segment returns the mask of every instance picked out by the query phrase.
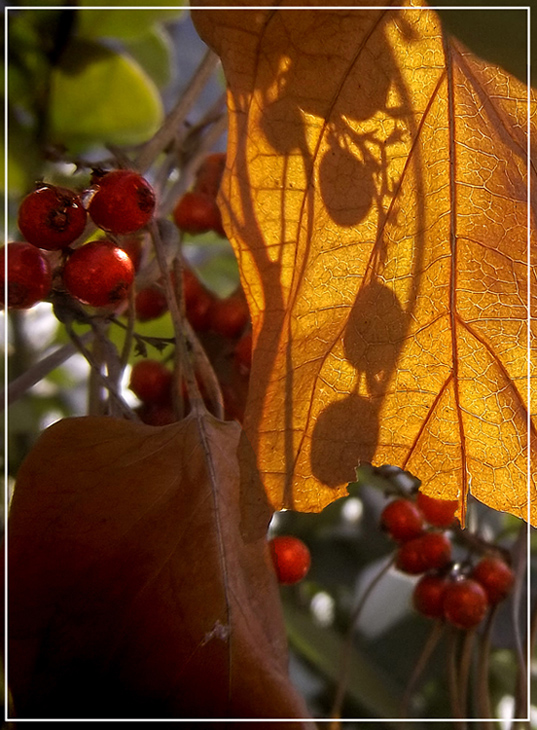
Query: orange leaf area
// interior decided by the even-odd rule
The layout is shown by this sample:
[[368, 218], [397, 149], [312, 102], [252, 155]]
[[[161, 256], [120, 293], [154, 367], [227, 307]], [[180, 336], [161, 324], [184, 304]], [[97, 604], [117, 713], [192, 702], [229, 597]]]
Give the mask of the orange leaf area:
[[[459, 515], [463, 520], [468, 492], [493, 508], [527, 518], [529, 492], [536, 493], [534, 480], [528, 492], [528, 435], [527, 88], [501, 69], [481, 61], [443, 33], [437, 15], [427, 8], [355, 9], [202, 10], [192, 13], [200, 33], [221, 57], [229, 88], [229, 164], [222, 184], [221, 201], [225, 226], [235, 246], [252, 315], [254, 346], [251, 385], [244, 426], [273, 506], [315, 512], [345, 493], [359, 463], [400, 465], [420, 478], [428, 495], [460, 501]], [[537, 499], [530, 514], [537, 523]]]
[[307, 717], [306, 707], [290, 685], [287, 673], [286, 640], [277, 586], [264, 536], [246, 540], [238, 529], [241, 522], [237, 449], [240, 427], [210, 417], [191, 417], [166, 427], [154, 427], [108, 418], [92, 417], [63, 420], [45, 431], [21, 468], [12, 503], [9, 522], [9, 676], [17, 717], [62, 718]]

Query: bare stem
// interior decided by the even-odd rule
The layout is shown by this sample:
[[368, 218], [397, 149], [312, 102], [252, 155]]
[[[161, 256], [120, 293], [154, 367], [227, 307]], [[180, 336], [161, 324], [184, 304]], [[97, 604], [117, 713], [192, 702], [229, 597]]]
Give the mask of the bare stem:
[[476, 634], [475, 629], [465, 630], [462, 642], [462, 647], [459, 668], [459, 693], [461, 710], [466, 716], [468, 704], [468, 692], [473, 654], [473, 649], [475, 642], [475, 638]]
[[[176, 376], [182, 376], [184, 371], [184, 377], [191, 406], [193, 411], [198, 411], [206, 409], [196, 381], [192, 359], [192, 349], [185, 337], [185, 325], [186, 319], [182, 313], [182, 307], [179, 306], [168, 269], [165, 250], [157, 224], [153, 221], [150, 225], [150, 231], [158, 264], [162, 274], [164, 290], [174, 329], [176, 347], [175, 356], [175, 370]], [[176, 387], [181, 388], [181, 382], [176, 382]]]
[[[45, 378], [53, 371], [60, 366], [78, 352], [79, 348], [72, 341], [59, 348], [38, 362], [11, 382], [8, 386], [7, 391], [7, 405], [11, 405], [24, 395], [32, 387]], [[85, 345], [92, 341], [95, 336], [94, 331], [89, 331], [79, 336], [79, 340]], [[5, 400], [3, 391], [1, 396], [1, 408], [4, 408]]]
[[[183, 333], [191, 351], [195, 364], [196, 380], [200, 380], [204, 387], [212, 411], [217, 418], [223, 419], [224, 411], [222, 393], [217, 377], [204, 349], [200, 343], [186, 317], [182, 313], [183, 319]], [[182, 262], [179, 256], [174, 261], [174, 272], [177, 285], [176, 295], [179, 301], [183, 302], [182, 285]], [[183, 312], [183, 306], [181, 306], [181, 312]]]
[[[490, 694], [489, 677], [489, 665], [491, 645], [491, 634], [494, 617], [496, 613], [496, 606], [489, 613], [485, 627], [481, 638], [477, 669], [476, 692], [477, 713], [480, 718], [492, 718], [493, 713]], [[492, 730], [493, 722], [484, 722], [484, 730]]]
[[142, 173], [148, 169], [160, 153], [167, 148], [172, 141], [179, 136], [179, 131], [192, 107], [198, 98], [200, 93], [219, 63], [219, 58], [212, 51], [208, 50], [185, 91], [160, 128], [153, 137], [144, 145], [135, 162], [136, 168]]
[[[354, 610], [350, 620], [341, 661], [339, 677], [337, 690], [332, 709], [331, 716], [334, 720], [338, 720], [341, 716], [342, 707], [347, 687], [353, 646], [352, 645], [353, 636], [362, 611], [373, 590], [394, 563], [394, 557], [374, 576]], [[340, 726], [340, 722], [332, 722], [330, 725], [331, 730], [337, 730]]]
[[432, 629], [422, 650], [421, 654], [416, 663], [410, 678], [408, 682], [402, 699], [400, 712], [402, 717], [407, 717], [410, 702], [418, 681], [428, 662], [441, 637], [444, 632], [445, 626], [443, 622], [435, 619]]
[[139, 420], [136, 415], [123, 399], [119, 393], [114, 382], [101, 372], [100, 366], [91, 352], [87, 348], [82, 340], [74, 331], [70, 323], [65, 323], [66, 330], [75, 346], [78, 351], [85, 357], [91, 368], [91, 372], [90, 377], [94, 377], [101, 385], [105, 387], [118, 406], [123, 416], [128, 419], [137, 421]]
[[181, 178], [171, 186], [160, 206], [160, 211], [161, 215], [165, 216], [170, 212], [180, 196], [187, 188], [193, 175], [199, 166], [202, 159], [218, 140], [224, 132], [227, 126], [227, 118], [224, 115], [213, 124], [208, 132], [200, 142], [195, 154], [186, 162], [182, 170]]
[[134, 304], [135, 296], [135, 291], [134, 287], [130, 287], [129, 294], [127, 316], [127, 323], [121, 356], [120, 359], [121, 369], [125, 368], [128, 362], [132, 348], [134, 337], [135, 308]]
[[453, 718], [457, 720], [455, 727], [459, 730], [466, 730], [466, 724], [460, 721], [463, 717], [462, 707], [460, 693], [460, 686], [458, 680], [458, 673], [457, 652], [460, 635], [460, 631], [452, 627], [449, 632], [448, 636], [447, 657], [447, 661], [448, 683], [452, 714]]
[[512, 621], [515, 639], [517, 665], [518, 669], [515, 693], [515, 700], [514, 717], [525, 717], [529, 711], [527, 686], [528, 682], [528, 671], [529, 657], [527, 657], [521, 630], [521, 612], [526, 604], [526, 587], [528, 587], [527, 543], [528, 535], [528, 528], [526, 523], [521, 521], [520, 530], [513, 548], [513, 558], [512, 563], [515, 574], [515, 581], [512, 604]]

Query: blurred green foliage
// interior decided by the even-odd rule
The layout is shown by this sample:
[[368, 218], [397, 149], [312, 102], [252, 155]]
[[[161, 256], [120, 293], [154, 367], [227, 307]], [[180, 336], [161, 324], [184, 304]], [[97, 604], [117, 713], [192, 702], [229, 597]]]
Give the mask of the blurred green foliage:
[[80, 154], [91, 154], [92, 149], [115, 145], [134, 145], [145, 141], [158, 129], [165, 115], [161, 92], [175, 74], [173, 44], [165, 23], [181, 18], [183, 11], [176, 7], [165, 10], [75, 9], [68, 7], [64, 9], [13, 9], [8, 12], [8, 188], [10, 196], [22, 196], [40, 176], [46, 160], [64, 155], [73, 158]]

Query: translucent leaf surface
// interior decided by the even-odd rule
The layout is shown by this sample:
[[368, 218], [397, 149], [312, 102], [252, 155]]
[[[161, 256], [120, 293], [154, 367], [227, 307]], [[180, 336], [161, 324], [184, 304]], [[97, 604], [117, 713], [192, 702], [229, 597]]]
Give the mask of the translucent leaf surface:
[[252, 478], [248, 495], [249, 515], [257, 525], [259, 537], [244, 537], [240, 529], [243, 506], [236, 453], [240, 429], [236, 423], [223, 423], [212, 417], [191, 417], [162, 429], [98, 416], [64, 420], [46, 430], [18, 473], [9, 522], [9, 678], [18, 717], [66, 718], [305, 717], [308, 711], [288, 681], [286, 662], [286, 641], [277, 586], [265, 539], [266, 521], [262, 488]]
[[490, 506], [525, 518], [528, 507], [528, 391], [527, 88], [501, 69], [481, 61], [443, 35], [436, 13], [427, 9], [348, 9], [198, 11], [193, 14], [201, 36], [220, 54], [228, 82], [230, 117], [228, 163], [221, 199], [226, 227], [237, 253], [253, 319], [255, 348], [245, 430], [258, 455], [258, 464], [273, 506], [315, 512], [342, 494], [360, 462], [399, 464], [419, 477], [426, 493], [460, 501], [463, 517], [468, 490]]

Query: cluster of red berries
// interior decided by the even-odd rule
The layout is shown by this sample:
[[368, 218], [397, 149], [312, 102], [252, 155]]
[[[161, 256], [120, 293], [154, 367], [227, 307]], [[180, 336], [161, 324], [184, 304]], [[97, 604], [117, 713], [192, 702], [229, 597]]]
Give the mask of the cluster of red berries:
[[222, 237], [226, 236], [222, 223], [221, 212], [216, 202], [216, 198], [225, 166], [226, 157], [224, 153], [214, 153], [206, 157], [197, 172], [193, 187], [180, 198], [175, 207], [173, 213], [174, 220], [179, 229], [187, 233], [196, 234], [204, 233], [212, 230]]
[[[134, 280], [135, 269], [130, 257], [117, 241], [123, 236], [134, 233], [148, 224], [154, 214], [156, 199], [152, 187], [141, 175], [131, 170], [115, 170], [107, 172], [94, 171], [90, 187], [80, 195], [72, 190], [41, 182], [21, 203], [18, 215], [18, 225], [25, 241], [7, 244], [7, 268], [2, 269], [1, 285], [4, 290], [7, 277], [7, 303], [10, 308], [27, 309], [47, 297], [52, 287], [54, 276], [60, 278], [67, 292], [82, 303], [97, 307], [114, 306], [125, 299]], [[109, 238], [94, 240], [77, 247], [73, 245], [83, 236], [89, 217]], [[61, 259], [53, 271], [52, 252], [61, 252]], [[84, 201], [89, 201], [86, 209]]]
[[304, 542], [295, 536], [287, 535], [282, 535], [272, 538], [269, 542], [269, 547], [277, 579], [280, 584], [291, 585], [301, 581], [308, 573], [311, 563], [310, 551]]
[[[225, 237], [220, 212], [216, 200], [225, 164], [225, 153], [215, 153], [206, 156], [197, 172], [193, 188], [179, 199], [173, 211], [173, 218], [180, 231], [197, 234], [213, 230], [220, 236]], [[202, 284], [190, 270], [185, 271], [183, 284], [187, 316], [194, 329], [198, 332], [212, 329], [218, 332], [225, 328], [224, 336], [235, 337], [244, 327], [244, 317], [248, 318], [248, 311], [245, 300], [238, 294], [227, 299], [218, 299]], [[139, 291], [136, 296], [135, 303], [136, 316], [141, 322], [157, 318], [166, 312], [167, 304], [162, 288], [157, 283]]]
[[[225, 299], [218, 298], [200, 281], [192, 270], [185, 267], [183, 271], [183, 291], [186, 317], [211, 356], [213, 367], [219, 379], [223, 396], [226, 417], [242, 421], [244, 405], [251, 364], [252, 342], [249, 309], [241, 287]], [[165, 425], [176, 420], [174, 415], [171, 370], [162, 362], [152, 359], [145, 359], [135, 363], [131, 373], [130, 388], [143, 403], [137, 414], [146, 423], [152, 425]], [[140, 321], [149, 320], [164, 313], [167, 309], [166, 299], [156, 283], [152, 288], [139, 291], [135, 299], [136, 316]], [[180, 395], [184, 403], [188, 405], [187, 391], [183, 388]], [[159, 291], [163, 297], [159, 305], [157, 298]], [[205, 395], [200, 382], [201, 395]]]
[[413, 606], [423, 615], [429, 618], [444, 620], [461, 629], [469, 629], [476, 626], [483, 620], [490, 606], [494, 606], [508, 595], [514, 582], [513, 572], [502, 557], [493, 553], [485, 555], [473, 566], [463, 567], [453, 564], [451, 538], [443, 531], [454, 523], [457, 501], [435, 499], [419, 492], [415, 501], [405, 498], [395, 499], [386, 506], [381, 515], [381, 525], [394, 540], [399, 543], [394, 563], [401, 571], [421, 577], [415, 586], [413, 594]]
[[[216, 327], [222, 314], [217, 314], [214, 319], [215, 324], [204, 336], [217, 339], [217, 347], [212, 349], [221, 355], [212, 364], [219, 379], [224, 401], [225, 417], [242, 421], [251, 363], [252, 341], [248, 310], [245, 303], [240, 306], [241, 311], [240, 326], [238, 316], [227, 320], [223, 318], [221, 327]], [[165, 425], [176, 421], [173, 404], [173, 375], [171, 369], [162, 361], [150, 358], [136, 361], [132, 368], [129, 386], [142, 403], [137, 412], [142, 421], [150, 425]], [[184, 382], [179, 395], [188, 410], [188, 396]], [[198, 380], [201, 396], [207, 398], [202, 382]], [[230, 299], [236, 297], [242, 299], [242, 294], [235, 294]], [[205, 334], [198, 331], [198, 336]]]

